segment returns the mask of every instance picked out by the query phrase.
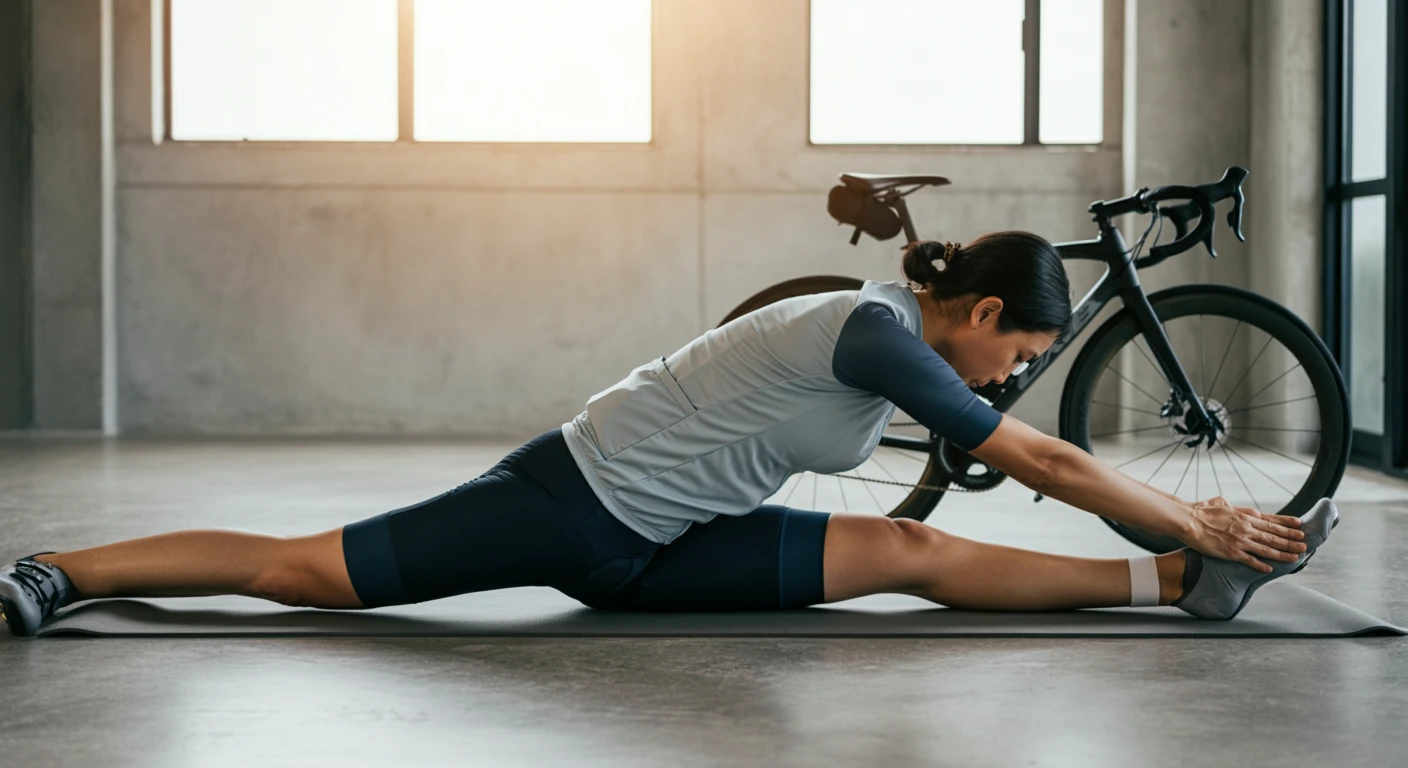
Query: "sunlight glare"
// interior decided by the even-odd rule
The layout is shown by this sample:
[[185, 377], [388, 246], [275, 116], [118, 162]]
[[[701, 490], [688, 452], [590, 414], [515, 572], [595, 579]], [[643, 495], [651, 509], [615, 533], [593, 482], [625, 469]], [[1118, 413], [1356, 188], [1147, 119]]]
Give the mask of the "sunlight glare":
[[207, 0], [172, 0], [172, 137], [179, 140], [338, 140], [393, 141], [397, 138], [397, 0]]
[[651, 0], [417, 0], [415, 14], [415, 139], [425, 141], [531, 142], [649, 142], [651, 138]]

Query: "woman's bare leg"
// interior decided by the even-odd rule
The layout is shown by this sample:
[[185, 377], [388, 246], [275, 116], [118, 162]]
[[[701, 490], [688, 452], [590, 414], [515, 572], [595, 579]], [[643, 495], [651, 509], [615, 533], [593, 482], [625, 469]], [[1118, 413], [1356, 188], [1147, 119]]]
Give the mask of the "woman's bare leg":
[[[1126, 606], [1130, 605], [1131, 589], [1127, 559], [1096, 559], [1057, 555], [968, 540], [912, 520], [892, 520], [881, 516], [833, 513], [828, 522], [824, 556], [824, 591], [826, 603], [881, 592], [913, 594], [950, 607], [989, 610], [1042, 610]], [[1157, 557], [1162, 605], [1168, 605], [1180, 595], [1184, 560], [1181, 551]]]
[[363, 608], [347, 573], [342, 548], [342, 529], [338, 528], [322, 533], [294, 538], [225, 530], [184, 530], [63, 553], [39, 555], [35, 559], [61, 567], [79, 593], [78, 599], [129, 597], [173, 597], [236, 594], [272, 600], [283, 604], [327, 608]]

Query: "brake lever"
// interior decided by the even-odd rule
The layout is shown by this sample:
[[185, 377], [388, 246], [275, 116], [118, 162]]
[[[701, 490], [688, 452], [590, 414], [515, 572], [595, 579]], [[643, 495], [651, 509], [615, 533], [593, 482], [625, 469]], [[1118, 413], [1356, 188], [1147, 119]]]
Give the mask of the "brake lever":
[[1239, 241], [1246, 242], [1241, 226], [1245, 197], [1239, 184], [1232, 195], [1234, 202], [1232, 210], [1228, 213], [1227, 220]]

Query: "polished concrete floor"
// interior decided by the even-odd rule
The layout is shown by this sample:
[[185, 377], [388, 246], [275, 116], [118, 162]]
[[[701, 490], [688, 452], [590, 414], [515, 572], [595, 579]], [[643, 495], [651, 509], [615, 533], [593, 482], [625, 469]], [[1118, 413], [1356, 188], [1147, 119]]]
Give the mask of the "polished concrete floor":
[[[1379, 766], [1400, 764], [1408, 744], [1408, 640], [1386, 638], [1297, 640], [875, 639], [203, 639], [21, 640], [0, 636], [0, 766], [425, 765], [872, 765], [1037, 766], [1292, 765]], [[442, 492], [477, 474], [515, 446], [423, 441], [109, 441], [15, 437], [0, 440], [0, 558], [78, 548], [184, 528], [216, 526], [291, 535], [323, 530]], [[1345, 523], [1297, 581], [1394, 623], [1408, 625], [1408, 561], [1399, 553], [1408, 540], [1408, 485], [1352, 468], [1337, 496]], [[1095, 518], [1049, 499], [1034, 505], [1031, 494], [1010, 481], [993, 492], [946, 498], [929, 523], [972, 538], [1080, 555], [1122, 556], [1136, 553]]]

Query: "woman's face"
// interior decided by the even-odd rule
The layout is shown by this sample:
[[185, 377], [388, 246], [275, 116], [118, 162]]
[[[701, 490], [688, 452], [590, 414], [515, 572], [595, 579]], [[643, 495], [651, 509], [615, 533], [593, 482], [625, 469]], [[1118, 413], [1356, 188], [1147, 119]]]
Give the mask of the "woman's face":
[[1021, 366], [1049, 350], [1056, 338], [1056, 334], [1018, 331], [1003, 333], [998, 330], [998, 320], [1004, 303], [998, 297], [988, 297], [977, 302], [967, 317], [949, 324], [943, 337], [937, 340], [935, 349], [971, 387], [977, 388], [993, 382], [1001, 384]]

